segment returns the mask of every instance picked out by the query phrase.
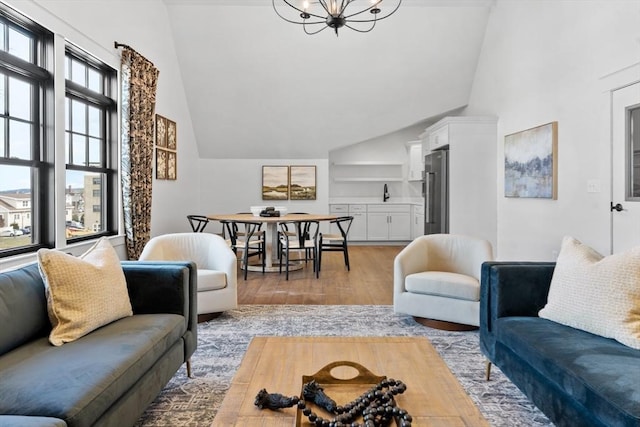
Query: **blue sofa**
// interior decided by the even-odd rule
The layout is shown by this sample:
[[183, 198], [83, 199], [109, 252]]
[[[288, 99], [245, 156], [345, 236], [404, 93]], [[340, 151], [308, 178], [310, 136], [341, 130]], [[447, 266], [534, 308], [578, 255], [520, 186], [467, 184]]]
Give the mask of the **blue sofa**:
[[495, 365], [557, 426], [578, 427], [640, 427], [640, 351], [626, 346], [616, 341], [595, 335], [538, 317], [538, 312], [546, 303], [555, 264], [539, 262], [488, 262], [483, 264], [481, 272], [480, 327], [480, 344], [482, 352]]
[[188, 362], [197, 346], [196, 265], [188, 262], [161, 263], [124, 261], [123, 266], [134, 315], [108, 324], [75, 341], [56, 347], [47, 342], [51, 326], [48, 319], [44, 285], [36, 263], [0, 274], [0, 426], [68, 427], [109, 426], [132, 426], [182, 364]]

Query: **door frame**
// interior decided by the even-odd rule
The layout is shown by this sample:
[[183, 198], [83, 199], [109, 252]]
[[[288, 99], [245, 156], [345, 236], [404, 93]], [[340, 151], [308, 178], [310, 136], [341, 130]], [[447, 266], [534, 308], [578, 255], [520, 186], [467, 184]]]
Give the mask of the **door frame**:
[[[601, 84], [601, 91], [606, 94], [608, 105], [608, 120], [607, 120], [609, 144], [609, 177], [610, 181], [609, 192], [609, 201], [613, 203], [614, 185], [613, 173], [614, 175], [613, 154], [614, 143], [613, 136], [614, 132], [613, 127], [613, 121], [614, 117], [613, 104], [614, 92], [636, 84], [640, 83], [640, 61], [627, 66], [603, 76], [599, 79]], [[614, 247], [614, 222], [613, 211], [611, 211], [609, 217], [609, 253], [612, 254]], [[625, 162], [625, 175], [627, 172], [628, 162]], [[628, 185], [625, 180], [625, 187]]]

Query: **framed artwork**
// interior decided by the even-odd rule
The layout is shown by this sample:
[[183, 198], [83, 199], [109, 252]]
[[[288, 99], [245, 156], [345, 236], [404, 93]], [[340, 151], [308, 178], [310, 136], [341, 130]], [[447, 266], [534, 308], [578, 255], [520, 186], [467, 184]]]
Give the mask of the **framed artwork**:
[[171, 150], [177, 150], [177, 132], [176, 123], [173, 121], [168, 119], [166, 120], [167, 124], [167, 131], [166, 129], [167, 137], [167, 148]]
[[558, 121], [546, 124], [505, 136], [504, 150], [505, 174], [505, 197], [518, 198], [530, 198], [557, 199], [557, 155]]
[[316, 166], [290, 166], [289, 179], [290, 200], [316, 200]]
[[289, 191], [288, 182], [289, 166], [262, 166], [262, 200], [287, 200]]
[[177, 126], [175, 122], [156, 113], [156, 130], [155, 134], [156, 142], [156, 179], [160, 179], [177, 180]]
[[156, 179], [167, 179], [167, 151], [156, 147]]
[[[156, 114], [156, 147], [167, 147], [167, 119], [159, 114]], [[175, 131], [175, 122], [174, 124], [174, 133]]]
[[171, 180], [177, 180], [177, 153], [172, 151], [167, 151], [167, 166], [166, 179]]

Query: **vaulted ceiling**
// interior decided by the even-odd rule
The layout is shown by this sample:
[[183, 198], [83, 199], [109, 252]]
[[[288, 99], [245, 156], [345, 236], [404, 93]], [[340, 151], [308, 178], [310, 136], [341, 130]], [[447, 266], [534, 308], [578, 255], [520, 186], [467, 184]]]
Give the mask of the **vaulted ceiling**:
[[363, 34], [343, 28], [338, 37], [329, 30], [313, 36], [304, 35], [301, 27], [283, 21], [275, 14], [270, 0], [164, 0], [167, 7], [193, 125], [201, 158], [326, 158], [330, 150], [388, 134], [465, 105], [469, 96], [492, 2], [487, 0], [405, 0], [394, 15], [378, 23], [372, 32]]

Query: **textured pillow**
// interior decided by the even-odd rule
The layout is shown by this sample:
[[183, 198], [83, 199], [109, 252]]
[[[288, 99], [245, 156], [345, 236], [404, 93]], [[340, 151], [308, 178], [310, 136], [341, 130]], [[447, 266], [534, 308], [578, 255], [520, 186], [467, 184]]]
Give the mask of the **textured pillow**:
[[564, 237], [561, 249], [553, 275], [546, 305], [539, 313], [540, 317], [605, 337], [614, 339], [632, 348], [640, 349], [640, 247], [636, 247], [624, 252], [604, 257], [593, 249], [570, 237]]
[[40, 272], [46, 287], [48, 315], [53, 327], [49, 337], [51, 344], [58, 346], [75, 340], [104, 325], [121, 318], [132, 315], [132, 309], [129, 298], [124, 274], [117, 253], [106, 238], [102, 238], [81, 257], [75, 257], [57, 250], [41, 249], [37, 252]]

